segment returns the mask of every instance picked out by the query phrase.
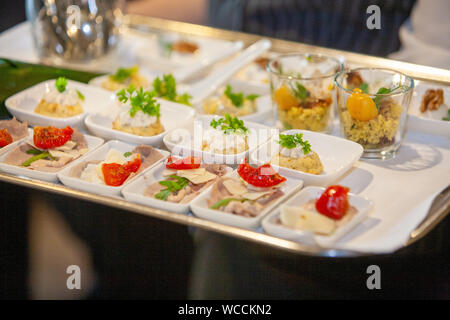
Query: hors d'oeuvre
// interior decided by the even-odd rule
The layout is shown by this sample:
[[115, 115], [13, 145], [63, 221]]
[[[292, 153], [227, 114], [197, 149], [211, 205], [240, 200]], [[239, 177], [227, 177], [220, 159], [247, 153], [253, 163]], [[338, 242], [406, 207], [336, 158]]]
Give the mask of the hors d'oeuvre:
[[273, 164], [295, 170], [317, 175], [323, 172], [323, 165], [317, 153], [312, 150], [309, 142], [303, 139], [303, 133], [296, 133], [291, 135], [279, 134], [279, 140], [277, 141], [280, 145], [280, 152], [272, 157], [271, 162]]
[[0, 120], [0, 149], [6, 146], [27, 136], [28, 132], [28, 125], [26, 121], [22, 123], [15, 118], [8, 120]]
[[235, 116], [243, 116], [251, 114], [257, 111], [256, 99], [260, 96], [257, 94], [252, 94], [246, 95], [242, 92], [233, 92], [231, 85], [227, 85], [225, 89], [222, 94], [206, 99], [203, 104], [203, 111], [207, 114], [216, 114], [220, 115], [229, 114]]
[[203, 135], [202, 146], [202, 150], [212, 153], [223, 154], [236, 154], [244, 152], [248, 149], [248, 141], [247, 141], [249, 130], [244, 124], [244, 122], [236, 117], [233, 117], [226, 113], [224, 117], [217, 119], [212, 119], [209, 126], [205, 131]]
[[151, 184], [144, 190], [144, 195], [153, 198], [164, 201], [183, 204], [188, 203], [222, 176], [226, 174], [228, 166], [221, 164], [203, 164], [201, 158], [197, 157], [191, 157], [176, 159], [170, 156], [166, 164], [166, 169], [163, 173], [165, 179]]
[[256, 168], [252, 167], [244, 159], [244, 163], [240, 164], [237, 170], [240, 179], [236, 179], [229, 177], [221, 177], [213, 186], [211, 192], [211, 197], [207, 201], [209, 208], [247, 217], [257, 217], [261, 212], [275, 201], [285, 194], [280, 188], [287, 179], [276, 173], [269, 163]]
[[70, 169], [69, 176], [97, 184], [111, 186], [121, 186], [136, 175], [159, 160], [163, 158], [163, 155], [153, 147], [145, 145], [140, 145], [129, 151], [124, 153], [113, 148], [109, 150], [104, 160], [85, 161], [76, 165]]
[[423, 96], [420, 107], [420, 111], [422, 115], [426, 115], [433, 119], [437, 119], [446, 121], [450, 121], [450, 110], [445, 104], [444, 97], [444, 93], [443, 89], [437, 88], [439, 89], [428, 89]]
[[175, 79], [172, 74], [166, 74], [161, 77], [163, 78], [156, 77], [153, 82], [153, 90], [156, 94], [157, 97], [162, 98], [166, 100], [175, 102], [191, 106], [190, 100], [192, 97], [187, 93], [182, 94], [178, 94], [177, 89], [177, 84]]
[[123, 89], [117, 92], [118, 101], [120, 110], [112, 124], [113, 129], [141, 136], [152, 136], [157, 135], [164, 131], [164, 128], [160, 120], [160, 104], [156, 101], [154, 92], [150, 91], [144, 91], [142, 87], [137, 89], [131, 84], [127, 89]]
[[110, 75], [101, 83], [101, 87], [107, 90], [112, 91], [116, 91], [122, 89], [127, 88], [131, 85], [137, 88], [147, 88], [149, 85], [149, 80], [145, 77], [139, 72], [139, 66], [134, 66], [129, 68], [118, 68], [114, 74]]
[[85, 99], [84, 95], [78, 90], [73, 88], [67, 87], [68, 83], [67, 79], [63, 77], [60, 77], [56, 79], [54, 87], [50, 87], [48, 91], [45, 92], [36, 108], [33, 112], [50, 117], [63, 118], [72, 117], [83, 113], [83, 109], [82, 105]]
[[3, 163], [27, 168], [33, 170], [49, 172], [54, 172], [58, 171], [69, 163], [85, 154], [88, 150], [88, 144], [83, 134], [77, 129], [68, 126], [62, 129], [51, 127], [34, 127], [33, 140], [27, 140], [15, 149], [10, 152], [5, 159]]
[[269, 84], [269, 75], [266, 68], [270, 58], [266, 56], [263, 56], [256, 59], [251, 63], [236, 74], [235, 78], [240, 80], [257, 82], [263, 84]]
[[169, 57], [174, 53], [185, 55], [190, 55], [194, 54], [199, 50], [199, 46], [195, 42], [184, 39], [179, 39], [175, 40], [172, 35], [162, 35], [158, 36], [158, 42], [162, 55]]
[[328, 187], [320, 196], [318, 199], [313, 199], [299, 206], [291, 206], [285, 205], [281, 207], [281, 213], [278, 222], [287, 227], [316, 234], [329, 236], [333, 234], [336, 229], [344, 225], [358, 213], [357, 209], [349, 204], [348, 197], [349, 188], [338, 185], [334, 185]]

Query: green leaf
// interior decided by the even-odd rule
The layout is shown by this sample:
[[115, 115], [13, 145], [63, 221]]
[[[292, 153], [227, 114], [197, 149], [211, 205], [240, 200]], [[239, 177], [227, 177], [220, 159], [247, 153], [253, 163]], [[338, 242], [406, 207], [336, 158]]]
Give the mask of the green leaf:
[[364, 82], [365, 83], [362, 83], [360, 87], [359, 87], [363, 93], [369, 94], [368, 93], [368, 87], [369, 87], [368, 83]]
[[232, 133], [244, 133], [244, 134], [248, 132], [248, 128], [245, 127], [243, 120], [238, 119], [237, 117], [233, 117], [229, 114], [225, 114], [223, 118], [219, 118], [218, 120], [214, 119], [210, 122], [210, 126], [216, 129], [219, 129], [223, 131], [227, 134]]
[[232, 104], [238, 108], [242, 107], [242, 106], [244, 102], [244, 95], [242, 92], [238, 93], [234, 93], [233, 94], [231, 85], [227, 85], [224, 94], [231, 100]]
[[136, 66], [132, 66], [134, 67], [126, 68], [118, 68], [116, 72], [112, 75], [109, 77], [113, 80], [117, 82], [121, 83], [125, 81], [131, 77], [134, 73], [138, 72], [138, 67]]
[[84, 101], [85, 100], [85, 96], [78, 90], [76, 88], [76, 92], [80, 100]]
[[65, 91], [67, 86], [68, 82], [67, 78], [63, 77], [58, 77], [56, 80], [55, 85], [56, 89], [61, 93]]
[[[379, 88], [379, 89], [376, 94], [379, 95], [383, 94], [388, 94], [396, 90], [400, 87], [400, 85], [392, 89], [390, 89], [383, 87]], [[375, 102], [378, 112], [380, 112], [380, 104], [381, 100], [385, 97], [381, 96], [377, 96], [372, 100]]]
[[291, 89], [295, 97], [301, 101], [305, 101], [310, 95], [309, 91], [300, 83], [297, 82], [296, 84], [296, 88], [292, 88], [291, 86]]
[[142, 87], [136, 90], [131, 84], [127, 89], [123, 89], [116, 93], [118, 100], [123, 103], [130, 101], [131, 107], [129, 111], [130, 116], [134, 117], [137, 112], [140, 111], [151, 116], [156, 116], [158, 119], [160, 116], [160, 105], [155, 98], [155, 92], [151, 91], [144, 91]]
[[160, 192], [155, 195], [155, 199], [156, 198], [160, 200], [166, 201], [169, 195], [183, 189], [189, 184], [189, 180], [187, 178], [176, 176], [178, 175], [170, 175], [169, 178], [173, 180], [167, 180], [159, 181], [159, 184], [166, 187], [167, 188], [160, 191]]
[[166, 74], [161, 77], [163, 78], [156, 77], [153, 82], [153, 89], [156, 94], [156, 96], [170, 101], [181, 103], [187, 105], [191, 105], [189, 100], [193, 97], [186, 93], [180, 96], [178, 95], [177, 90], [177, 84], [175, 79], [172, 74]]
[[218, 201], [209, 208], [214, 209], [219, 209], [226, 206], [232, 201], [235, 201], [244, 202], [249, 200], [245, 198], [226, 198]]
[[278, 142], [281, 146], [288, 149], [292, 149], [297, 147], [299, 145], [301, 146], [303, 151], [305, 155], [310, 153], [311, 151], [311, 147], [310, 143], [306, 140], [303, 140], [303, 134], [299, 133], [297, 133], [293, 135], [289, 135], [279, 134], [279, 136], [280, 140]]
[[168, 197], [172, 192], [170, 190], [166, 189], [163, 190], [159, 192], [160, 193], [155, 194], [155, 198], [161, 200], [166, 201]]
[[258, 98], [260, 95], [256, 94], [250, 94], [246, 96], [246, 99], [252, 101]]
[[32, 165], [30, 164], [38, 160], [48, 158], [46, 157], [51, 157], [50, 153], [46, 151], [34, 156], [23, 162], [21, 165], [26, 167]]
[[124, 157], [128, 157], [132, 155], [132, 152], [125, 152], [124, 155]]
[[25, 152], [28, 154], [38, 155], [42, 153], [43, 151], [36, 149], [30, 149]]

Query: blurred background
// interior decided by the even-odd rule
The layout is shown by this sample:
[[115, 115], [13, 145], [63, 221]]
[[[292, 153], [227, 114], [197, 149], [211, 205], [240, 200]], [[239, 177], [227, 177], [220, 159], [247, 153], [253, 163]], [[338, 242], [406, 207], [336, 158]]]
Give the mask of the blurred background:
[[[0, 182], [2, 201], [0, 228], [1, 239], [0, 298], [66, 299], [97, 298], [184, 298], [189, 296], [190, 277], [195, 241], [187, 228], [150, 218], [27, 189]], [[240, 31], [327, 47], [396, 59], [450, 69], [450, 26], [448, 17], [450, 1], [390, 0], [283, 0], [127, 0], [125, 12]], [[25, 1], [0, 1], [0, 33], [26, 20]], [[79, 265], [83, 273], [82, 291], [67, 291], [65, 267], [71, 264]], [[366, 7], [372, 4], [380, 5], [381, 13], [381, 30], [369, 30], [366, 26]], [[434, 287], [429, 292], [438, 296], [443, 292], [436, 283], [442, 283], [442, 275], [437, 274], [427, 285]], [[433, 242], [445, 226], [442, 222], [441, 227], [427, 237], [437, 256], [441, 254]], [[277, 287], [273, 293], [283, 297], [283, 288]], [[88, 211], [90, 217], [76, 218]], [[371, 261], [358, 261], [356, 265], [363, 265]], [[449, 245], [441, 242], [439, 249]]]

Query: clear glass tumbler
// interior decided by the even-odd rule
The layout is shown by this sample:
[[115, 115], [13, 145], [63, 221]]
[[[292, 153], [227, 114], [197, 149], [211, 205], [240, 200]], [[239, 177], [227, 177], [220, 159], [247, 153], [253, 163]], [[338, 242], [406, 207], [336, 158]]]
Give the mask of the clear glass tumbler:
[[339, 73], [335, 78], [337, 102], [340, 120], [341, 134], [346, 138], [362, 145], [364, 149], [363, 158], [386, 159], [395, 156], [405, 133], [408, 109], [411, 101], [414, 87], [414, 80], [410, 77], [394, 70], [378, 68], [359, 68]]
[[295, 129], [301, 129], [322, 132], [327, 132], [331, 131], [334, 105], [334, 85], [333, 81], [336, 74], [342, 70], [342, 65], [337, 59], [317, 54], [289, 54], [279, 56], [269, 61], [267, 68], [270, 74], [270, 81], [272, 100], [274, 106], [275, 114], [284, 130]]

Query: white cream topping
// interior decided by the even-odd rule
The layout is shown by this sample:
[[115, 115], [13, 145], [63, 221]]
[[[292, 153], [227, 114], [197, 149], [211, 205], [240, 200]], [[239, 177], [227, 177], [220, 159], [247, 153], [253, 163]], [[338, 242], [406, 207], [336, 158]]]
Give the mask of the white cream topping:
[[66, 88], [66, 90], [62, 93], [58, 91], [55, 87], [50, 87], [44, 94], [42, 98], [47, 102], [50, 103], [56, 103], [63, 106], [70, 105], [74, 105], [78, 103], [81, 103], [82, 101], [79, 97], [75, 89], [71, 88]]
[[131, 104], [127, 103], [120, 105], [120, 110], [117, 116], [122, 126], [126, 125], [133, 127], [148, 127], [157, 122], [157, 116], [151, 116], [145, 113], [140, 110], [138, 110], [132, 118], [129, 112], [131, 108]]
[[286, 157], [294, 158], [299, 159], [297, 158], [302, 158], [307, 156], [310, 155], [311, 152], [310, 152], [306, 154], [304, 152], [302, 146], [299, 145], [294, 148], [290, 149], [283, 147], [281, 148], [280, 153], [282, 155]]
[[215, 153], [225, 153], [227, 154], [234, 153], [234, 150], [245, 150], [246, 146], [246, 135], [237, 133], [238, 134], [231, 133], [225, 134], [223, 130], [211, 128], [205, 131], [203, 138], [203, 143], [207, 144], [210, 152]]

